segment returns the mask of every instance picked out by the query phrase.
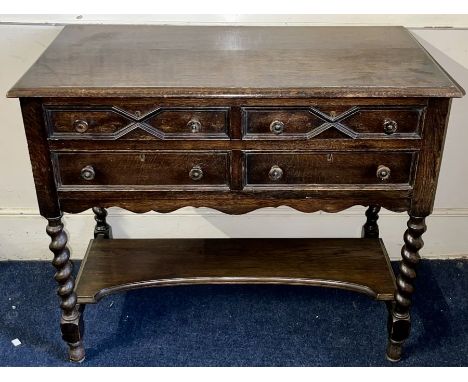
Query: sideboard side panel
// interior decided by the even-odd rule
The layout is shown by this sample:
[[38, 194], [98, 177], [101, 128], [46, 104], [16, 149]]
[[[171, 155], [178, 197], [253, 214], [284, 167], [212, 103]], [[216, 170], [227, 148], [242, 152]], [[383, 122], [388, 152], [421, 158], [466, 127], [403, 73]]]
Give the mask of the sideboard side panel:
[[54, 177], [51, 156], [48, 147], [47, 134], [43, 116], [41, 99], [35, 98], [21, 98], [20, 100], [24, 125], [28, 146], [40, 212], [43, 217], [50, 218], [57, 217], [61, 214]]
[[410, 212], [413, 216], [424, 217], [432, 213], [440, 167], [441, 163], [451, 104], [451, 99], [447, 98], [430, 98], [423, 129], [423, 141], [417, 167]]

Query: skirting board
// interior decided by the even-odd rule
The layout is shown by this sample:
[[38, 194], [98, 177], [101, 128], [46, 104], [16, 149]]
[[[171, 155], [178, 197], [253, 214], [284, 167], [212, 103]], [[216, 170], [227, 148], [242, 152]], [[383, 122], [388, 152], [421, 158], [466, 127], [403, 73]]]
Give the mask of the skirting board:
[[[337, 214], [321, 213], [309, 214], [301, 213], [287, 207], [261, 209], [244, 215], [231, 216], [210, 209], [202, 208], [198, 209], [187, 207], [171, 213], [163, 214], [151, 212], [139, 215], [118, 209], [110, 208], [108, 219], [113, 229], [114, 237], [125, 238], [177, 238], [282, 237], [360, 237], [361, 227], [365, 220], [363, 207], [355, 207]], [[46, 220], [40, 216], [36, 210], [0, 209], [0, 260], [50, 260], [52, 256], [48, 249], [49, 239], [45, 232]], [[442, 259], [451, 258], [459, 258], [468, 256], [468, 209], [437, 209], [427, 220], [428, 230], [423, 237], [426, 244], [421, 252], [422, 257]], [[93, 213], [89, 210], [83, 213], [74, 215], [64, 215], [65, 226], [69, 234], [69, 241], [73, 259], [81, 259], [93, 234], [94, 222]], [[400, 258], [400, 250], [403, 243], [403, 233], [406, 228], [407, 215], [382, 210], [379, 219], [380, 233], [391, 258], [395, 260]]]

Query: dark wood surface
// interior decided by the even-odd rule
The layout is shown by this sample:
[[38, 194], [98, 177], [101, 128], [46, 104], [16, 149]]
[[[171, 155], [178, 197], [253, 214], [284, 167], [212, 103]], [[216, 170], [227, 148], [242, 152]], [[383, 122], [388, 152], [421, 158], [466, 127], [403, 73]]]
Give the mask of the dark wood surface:
[[415, 177], [414, 188], [410, 211], [417, 217], [425, 217], [432, 213], [441, 163], [448, 123], [451, 104], [451, 99], [444, 98], [442, 99], [434, 98], [430, 99], [428, 112], [426, 118], [424, 136], [419, 156], [418, 164], [416, 168]]
[[[244, 138], [255, 139], [307, 139], [316, 138], [325, 139], [336, 138], [336, 139], [365, 137], [369, 138], [386, 137], [390, 138], [399, 137], [418, 137], [419, 128], [424, 115], [425, 107], [383, 106], [385, 102], [377, 106], [360, 107], [356, 106], [352, 107], [340, 106], [321, 108], [312, 107], [294, 108], [243, 108], [243, 126]], [[274, 122], [282, 124], [282, 131], [274, 132], [271, 127]], [[390, 122], [396, 123], [394, 131], [387, 131], [384, 126]]]
[[196, 97], [219, 96], [294, 97], [347, 97], [414, 96], [459, 97], [463, 94], [462, 90], [420, 46], [407, 30], [401, 27], [316, 27], [146, 26], [74, 25], [65, 27], [58, 37], [25, 75], [8, 93], [9, 97], [84, 96], [191, 96]]
[[378, 239], [176, 239], [125, 239], [103, 240], [98, 239], [91, 242], [77, 279], [76, 291], [79, 303], [95, 302], [104, 296], [114, 292], [142, 287], [196, 284], [262, 284], [315, 285], [342, 288], [364, 293], [379, 300], [392, 300], [395, 287], [394, 278], [383, 243]]
[[224, 139], [228, 139], [228, 116], [229, 108], [195, 108], [191, 107], [183, 108], [163, 108], [155, 106], [150, 112], [141, 115], [141, 110], [130, 111], [127, 104], [124, 110], [114, 105], [98, 105], [94, 107], [88, 104], [84, 107], [79, 105], [73, 106], [50, 106], [46, 108], [49, 137], [56, 139], [118, 139], [124, 137], [124, 139]]
[[147, 191], [135, 190], [117, 191], [113, 190], [103, 191], [91, 190], [87, 193], [82, 190], [59, 191], [60, 209], [72, 213], [77, 213], [85, 211], [95, 205], [101, 205], [105, 207], [112, 207], [117, 206], [133, 212], [140, 213], [155, 211], [162, 213], [172, 212], [186, 206], [211, 208], [229, 214], [244, 214], [261, 208], [270, 207], [288, 206], [302, 212], [339, 212], [356, 205], [364, 206], [381, 203], [387, 209], [397, 212], [404, 212], [410, 209], [412, 189], [381, 189], [361, 190], [355, 187], [347, 189], [340, 185], [334, 189], [328, 185], [314, 190], [297, 190], [291, 189], [275, 191], [271, 189], [263, 191], [259, 189], [238, 193], [232, 191], [226, 192], [219, 192], [207, 191], [203, 192]]
[[[305, 212], [321, 210], [334, 212], [356, 205], [377, 204], [394, 211], [408, 210], [420, 151], [423, 144], [425, 130], [441, 129], [425, 118], [429, 102], [428, 98], [379, 98], [283, 99], [222, 98], [192, 99], [140, 98], [47, 98], [42, 101], [46, 112], [44, 121], [48, 142], [47, 152], [51, 152], [62, 212], [78, 212], [99, 205], [105, 207], [118, 206], [137, 212], [152, 210], [166, 212], [186, 206], [210, 207], [229, 213], [245, 213], [261, 207], [287, 205]], [[250, 122], [245, 112], [264, 113], [273, 117], [293, 115], [293, 126], [305, 130], [295, 117], [299, 109], [317, 118], [317, 124], [311, 127], [311, 135], [287, 134], [288, 122], [282, 139], [276, 134], [246, 134]], [[217, 137], [204, 135], [203, 130], [187, 135], [182, 133], [192, 119], [198, 119], [204, 127], [223, 122], [226, 135]], [[282, 165], [284, 172], [283, 179], [272, 182], [267, 174], [273, 165]], [[190, 167], [200, 165], [205, 175], [200, 181], [192, 181], [188, 176]], [[89, 164], [97, 171], [94, 179], [86, 181], [80, 177], [80, 171]], [[391, 177], [385, 181], [379, 180], [375, 173], [381, 164], [391, 169]], [[84, 133], [72, 131], [75, 120], [87, 122], [88, 128]], [[109, 129], [108, 121], [114, 121], [116, 117], [127, 120], [127, 125]], [[392, 120], [398, 129], [393, 133], [385, 133], [385, 120]], [[214, 160], [199, 160], [199, 153]], [[169, 124], [174, 133], [163, 134]], [[200, 110], [207, 112], [204, 120]], [[56, 132], [58, 120], [62, 127]], [[67, 117], [54, 118], [61, 113]], [[252, 159], [258, 166], [251, 166]]]
[[[110, 153], [97, 152], [75, 153], [61, 153], [56, 155], [54, 160], [57, 170], [57, 185], [59, 190], [73, 189], [92, 190], [124, 190], [128, 188], [139, 189], [148, 189], [172, 191], [183, 190], [216, 190], [223, 189], [228, 190], [229, 178], [229, 156], [227, 152], [207, 151], [203, 152], [193, 151], [186, 151], [168, 152], [161, 151], [157, 152], [128, 152], [120, 153], [116, 152]], [[82, 178], [81, 171], [87, 166], [91, 166], [95, 172], [95, 177], [89, 181]], [[201, 179], [191, 179], [191, 170], [198, 167], [202, 172]]]
[[[383, 186], [391, 184], [409, 185], [414, 154], [401, 152], [395, 153], [374, 153], [354, 151], [346, 153], [330, 151], [319, 153], [302, 152], [298, 153], [270, 152], [246, 152], [245, 157], [245, 184], [250, 187], [265, 186], [276, 188], [294, 187], [307, 188], [311, 185], [360, 185], [360, 189], [376, 185]], [[377, 175], [378, 166], [388, 166], [391, 172], [388, 180], [381, 180]], [[281, 179], [275, 180], [269, 177], [269, 172], [274, 165], [282, 170]]]
[[365, 214], [366, 216], [366, 221], [362, 228], [361, 236], [364, 238], [379, 238], [379, 228], [377, 222], [379, 218], [378, 212], [379, 214], [381, 207], [377, 205], [370, 205], [367, 209]]
[[394, 362], [400, 360], [402, 355], [402, 346], [405, 340], [409, 337], [411, 326], [410, 310], [412, 302], [412, 298], [415, 290], [414, 283], [416, 276], [416, 269], [420, 259], [419, 250], [423, 247], [424, 243], [421, 236], [426, 230], [425, 217], [420, 217], [410, 216], [407, 225], [408, 229], [404, 232], [404, 244], [401, 251], [402, 260], [400, 264], [400, 271], [397, 278], [397, 287], [394, 298], [394, 302], [388, 304], [389, 309], [388, 326], [389, 339], [386, 353], [389, 360]]
[[77, 303], [77, 297], [75, 289], [75, 281], [73, 269], [73, 264], [70, 259], [70, 251], [67, 245], [68, 239], [60, 216], [48, 219], [48, 224], [46, 230], [51, 239], [49, 248], [55, 256], [52, 263], [56, 270], [54, 277], [58, 284], [57, 293], [59, 297], [61, 310], [60, 325], [63, 340], [68, 343], [69, 351], [69, 360], [75, 362], [81, 362], [84, 358], [85, 352], [82, 340], [84, 332], [84, 325], [82, 317], [84, 306], [80, 307]]
[[[53, 160], [57, 171], [57, 186], [59, 191], [74, 190], [107, 190], [124, 191], [129, 188], [135, 190], [176, 191], [229, 189], [229, 156], [228, 152], [208, 151], [167, 151], [149, 152], [143, 151], [106, 153], [98, 152], [66, 153], [54, 154]], [[411, 176], [415, 154], [411, 152], [393, 152], [373, 153], [356, 151], [348, 153], [330, 151], [290, 153], [265, 151], [260, 153], [254, 152], [243, 152], [244, 187], [250, 191], [256, 188], [263, 191], [267, 189], [280, 190], [290, 189], [303, 190], [337, 186], [362, 189], [386, 189], [392, 188], [408, 189], [412, 183]], [[87, 167], [91, 168], [95, 174], [93, 179], [84, 179], [80, 172]], [[380, 166], [388, 167], [389, 175], [387, 180], [379, 178], [378, 170]], [[273, 167], [279, 168], [283, 175], [278, 179], [271, 179], [270, 172]], [[200, 180], [191, 178], [191, 170], [198, 167], [202, 173]]]

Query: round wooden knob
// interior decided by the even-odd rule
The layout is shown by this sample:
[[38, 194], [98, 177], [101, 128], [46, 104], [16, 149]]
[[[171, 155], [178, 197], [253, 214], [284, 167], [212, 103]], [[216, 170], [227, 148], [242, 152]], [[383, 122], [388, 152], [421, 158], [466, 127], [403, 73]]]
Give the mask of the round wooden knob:
[[93, 167], [94, 166], [88, 165], [81, 170], [81, 176], [84, 180], [89, 181], [94, 179], [95, 177], [95, 171]]
[[83, 133], [87, 131], [89, 127], [88, 123], [86, 121], [82, 120], [76, 120], [73, 125], [76, 131], [80, 133]]
[[383, 165], [379, 165], [376, 174], [378, 178], [382, 181], [385, 181], [389, 179], [391, 174], [391, 171], [389, 167]]
[[270, 124], [270, 129], [273, 133], [278, 135], [283, 133], [285, 126], [283, 122], [276, 120]]
[[279, 166], [275, 165], [273, 166], [272, 166], [269, 172], [269, 178], [273, 181], [277, 181], [281, 179], [283, 175], [283, 171]]
[[397, 122], [393, 120], [387, 119], [386, 119], [383, 124], [383, 126], [385, 134], [389, 134], [387, 135], [394, 134], [397, 130]]
[[201, 128], [202, 126], [199, 120], [195, 119], [191, 119], [187, 124], [188, 129], [193, 133], [197, 133], [201, 131]]
[[197, 181], [199, 181], [203, 176], [203, 172], [200, 166], [194, 166], [189, 172], [189, 176], [192, 180]]

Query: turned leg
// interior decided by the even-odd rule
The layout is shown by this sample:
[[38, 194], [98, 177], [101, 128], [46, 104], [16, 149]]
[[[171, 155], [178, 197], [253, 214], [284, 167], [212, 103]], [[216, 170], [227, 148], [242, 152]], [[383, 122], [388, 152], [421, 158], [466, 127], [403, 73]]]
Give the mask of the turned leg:
[[107, 211], [103, 208], [99, 207], [93, 207], [93, 211], [95, 215], [96, 227], [95, 225], [94, 236], [96, 238], [100, 237], [108, 239], [112, 238], [112, 230], [111, 226], [107, 223], [106, 219], [107, 215]]
[[54, 277], [59, 286], [57, 292], [60, 298], [61, 316], [60, 326], [63, 340], [67, 342], [69, 347], [69, 360], [75, 362], [82, 362], [85, 357], [85, 353], [82, 339], [84, 331], [83, 319], [82, 318], [84, 307], [77, 304], [77, 297], [74, 290], [75, 284], [75, 280], [73, 274], [73, 265], [70, 259], [70, 253], [67, 247], [67, 236], [63, 229], [63, 224], [60, 217], [56, 218], [48, 219], [48, 225], [46, 231], [51, 238], [51, 242], [49, 246], [54, 255], [53, 264], [57, 271]]
[[388, 305], [389, 309], [388, 328], [389, 337], [387, 351], [387, 358], [391, 361], [395, 362], [401, 360], [402, 349], [403, 343], [409, 336], [411, 324], [410, 319], [410, 311], [412, 296], [414, 292], [414, 283], [416, 276], [416, 267], [420, 260], [419, 251], [423, 246], [422, 234], [426, 231], [425, 218], [421, 217], [410, 216], [407, 224], [408, 228], [404, 235], [404, 244], [401, 251], [402, 259], [400, 266], [400, 271], [397, 280], [397, 289], [395, 293], [395, 302]]
[[377, 221], [379, 217], [378, 214], [381, 208], [380, 206], [374, 205], [370, 205], [366, 211], [365, 215], [367, 219], [365, 223], [362, 228], [362, 238], [379, 238], [379, 229]]

